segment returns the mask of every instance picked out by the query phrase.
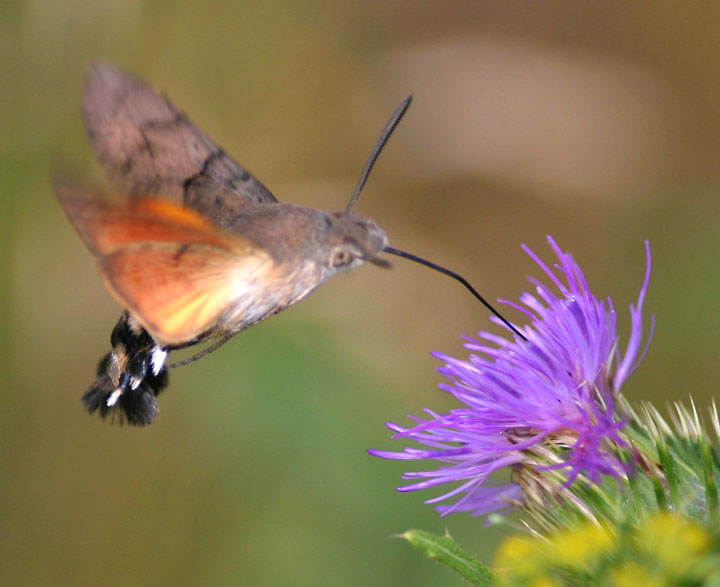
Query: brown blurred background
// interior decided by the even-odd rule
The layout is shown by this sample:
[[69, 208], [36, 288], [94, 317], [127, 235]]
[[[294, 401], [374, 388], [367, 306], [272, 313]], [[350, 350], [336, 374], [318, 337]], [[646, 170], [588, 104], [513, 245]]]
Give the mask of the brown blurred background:
[[487, 313], [459, 284], [398, 259], [390, 272], [369, 266], [332, 281], [305, 302], [241, 335], [213, 355], [171, 374], [171, 386], [161, 399], [162, 417], [148, 429], [115, 428], [85, 414], [78, 401], [107, 345], [119, 311], [97, 277], [93, 261], [64, 217], [49, 187], [50, 169], [63, 164], [101, 182], [79, 117], [83, 70], [91, 57], [101, 56], [137, 73], [158, 87], [283, 200], [325, 208], [343, 208], [382, 125], [394, 107], [411, 91], [416, 101], [391, 142], [356, 209], [386, 228], [393, 244], [460, 271], [489, 298], [517, 298], [536, 269], [519, 248], [525, 242], [547, 258], [547, 233], [577, 257], [597, 295], [613, 297], [627, 341], [627, 304], [636, 299], [644, 271], [643, 239], [652, 241], [653, 275], [646, 308], [658, 318], [651, 353], [626, 386], [628, 397], [665, 403], [691, 395], [704, 407], [714, 395], [720, 342], [718, 255], [720, 250], [720, 7], [716, 2], [494, 1], [275, 2], [7, 0], [0, 5], [0, 321], [0, 581], [7, 585], [240, 585], [422, 585], [460, 583], [391, 536], [410, 527], [449, 531], [488, 562], [502, 533], [465, 516], [441, 519], [421, 501], [436, 494], [395, 494], [402, 472], [422, 466], [371, 459], [365, 449], [395, 447], [382, 423], [428, 407], [443, 411], [452, 404], [438, 389], [432, 349], [465, 356], [459, 335], [488, 327]]

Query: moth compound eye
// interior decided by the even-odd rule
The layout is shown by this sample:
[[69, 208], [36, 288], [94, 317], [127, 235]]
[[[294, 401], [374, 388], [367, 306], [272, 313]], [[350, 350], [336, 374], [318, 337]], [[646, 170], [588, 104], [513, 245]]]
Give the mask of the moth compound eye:
[[333, 252], [331, 259], [331, 265], [334, 267], [343, 267], [351, 264], [355, 259], [355, 255], [347, 248], [339, 248]]

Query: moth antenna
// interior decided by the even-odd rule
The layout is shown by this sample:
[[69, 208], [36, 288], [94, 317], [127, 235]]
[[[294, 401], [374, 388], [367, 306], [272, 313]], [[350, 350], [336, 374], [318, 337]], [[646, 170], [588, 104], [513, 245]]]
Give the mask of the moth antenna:
[[502, 321], [502, 323], [523, 340], [527, 342], [527, 338], [521, 333], [488, 302], [472, 286], [464, 277], [450, 270], [412, 254], [390, 247], [384, 247], [384, 252], [396, 255], [413, 261], [428, 267], [451, 277], [457, 280], [461, 283], [489, 310], [498, 318]]
[[410, 95], [397, 107], [386, 124], [367, 162], [352, 196], [346, 208], [346, 213], [350, 211], [360, 195], [369, 176], [379, 156], [393, 132], [405, 114], [412, 101], [412, 95]]
[[228, 334], [216, 342], [193, 356], [171, 364], [167, 366], [167, 369], [171, 369], [181, 367], [191, 363], [215, 351], [231, 339], [235, 334]]

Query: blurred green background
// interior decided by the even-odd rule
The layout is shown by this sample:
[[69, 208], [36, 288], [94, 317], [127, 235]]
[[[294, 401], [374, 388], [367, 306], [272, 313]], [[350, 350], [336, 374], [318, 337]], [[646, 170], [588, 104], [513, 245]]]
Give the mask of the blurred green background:
[[386, 151], [357, 208], [387, 230], [393, 244], [460, 271], [489, 298], [517, 298], [536, 269], [518, 246], [524, 242], [547, 257], [544, 235], [551, 234], [579, 260], [598, 296], [612, 295], [627, 339], [627, 304], [636, 299], [644, 271], [643, 239], [653, 244], [653, 275], [646, 308], [658, 318], [652, 351], [625, 388], [629, 397], [665, 403], [692, 394], [701, 406], [708, 405], [716, 387], [719, 340], [720, 257], [720, 5], [715, 2], [542, 2], [382, 0], [370, 2], [282, 1], [278, 2], [6, 0], [0, 4], [0, 381], [0, 582], [5, 585], [429, 585], [461, 583], [390, 536], [411, 527], [450, 532], [488, 562], [503, 533], [467, 517], [440, 518], [422, 501], [436, 494], [396, 494], [402, 472], [422, 466], [371, 458], [366, 448], [396, 448], [383, 424], [429, 407], [442, 411], [452, 404], [438, 389], [432, 349], [465, 356], [459, 335], [488, 327], [487, 313], [464, 289], [446, 278], [398, 259], [390, 272], [368, 266], [330, 282], [301, 304], [235, 338], [217, 353], [171, 374], [171, 387], [161, 398], [161, 418], [149, 429], [116, 428], [87, 415], [79, 404], [120, 312], [98, 279], [93, 261], [67, 222], [48, 187], [51, 168], [66, 165], [99, 182], [103, 180], [84, 137], [80, 114], [83, 69], [92, 57], [105, 57], [161, 87], [181, 109], [272, 189], [279, 199], [325, 208], [343, 208], [386, 117], [410, 91], [416, 102]]

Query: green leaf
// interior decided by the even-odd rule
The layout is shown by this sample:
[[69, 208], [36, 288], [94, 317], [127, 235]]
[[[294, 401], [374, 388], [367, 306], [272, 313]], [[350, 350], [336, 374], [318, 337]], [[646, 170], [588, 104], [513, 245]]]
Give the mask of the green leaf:
[[420, 530], [412, 529], [399, 536], [406, 539], [411, 545], [420, 550], [429, 558], [442, 563], [453, 569], [473, 585], [482, 586], [489, 586], [492, 582], [492, 573], [488, 567], [482, 564], [460, 547], [454, 539], [447, 533], [443, 536]]

